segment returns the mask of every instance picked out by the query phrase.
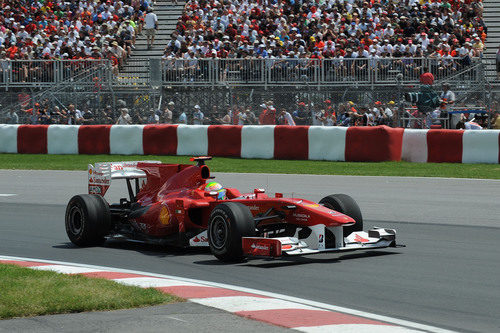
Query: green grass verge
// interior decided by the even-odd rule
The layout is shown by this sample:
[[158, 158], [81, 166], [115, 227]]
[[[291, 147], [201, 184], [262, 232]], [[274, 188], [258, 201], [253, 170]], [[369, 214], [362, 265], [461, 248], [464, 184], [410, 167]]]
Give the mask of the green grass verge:
[[[332, 175], [402, 176], [425, 177], [481, 178], [494, 179], [500, 179], [500, 164], [467, 164], [433, 163], [385, 162], [380, 163], [354, 162], [306, 161], [225, 158], [217, 157], [207, 163], [213, 172], [239, 172], [262, 173], [305, 174]], [[117, 155], [42, 155], [20, 154], [0, 154], [0, 169], [77, 170], [86, 170], [88, 163], [107, 161], [138, 160], [158, 160], [168, 163], [192, 163], [187, 156], [153, 156], [133, 155], [129, 156]]]
[[69, 275], [46, 271], [40, 271], [7, 264], [0, 264], [0, 319], [31, 316], [89, 311], [112, 310], [148, 306], [183, 301], [180, 298], [166, 294], [152, 288], [145, 289], [138, 287], [127, 286], [103, 279], [90, 278], [80, 275]]

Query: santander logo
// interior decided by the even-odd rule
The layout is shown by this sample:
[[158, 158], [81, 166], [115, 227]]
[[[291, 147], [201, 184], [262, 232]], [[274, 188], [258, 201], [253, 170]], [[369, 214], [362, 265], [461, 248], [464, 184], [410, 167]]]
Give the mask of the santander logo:
[[259, 250], [269, 250], [269, 247], [266, 245], [257, 244], [253, 243], [251, 246], [252, 249]]
[[200, 242], [208, 242], [208, 238], [204, 236], [201, 236], [199, 239], [198, 236], [196, 236], [193, 240], [193, 242], [197, 243]]

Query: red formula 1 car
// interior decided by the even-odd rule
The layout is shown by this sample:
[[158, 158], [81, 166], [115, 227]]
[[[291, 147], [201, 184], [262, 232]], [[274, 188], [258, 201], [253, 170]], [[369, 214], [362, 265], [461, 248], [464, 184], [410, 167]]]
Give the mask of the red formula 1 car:
[[[68, 202], [65, 218], [67, 235], [73, 243], [79, 246], [97, 245], [111, 237], [124, 237], [137, 240], [182, 246], [208, 246], [213, 254], [222, 261], [238, 260], [248, 256], [279, 257], [283, 255], [302, 255], [324, 252], [396, 247], [396, 231], [391, 229], [375, 228], [368, 231], [362, 231], [363, 224], [362, 215], [358, 206], [352, 198], [344, 194], [335, 194], [324, 197], [319, 203], [297, 198], [285, 198], [278, 192], [271, 198], [261, 189], [256, 189], [251, 193], [241, 193], [235, 188], [225, 188], [213, 181], [208, 167], [205, 163], [210, 157], [191, 158], [197, 165], [175, 164], [163, 164], [159, 162], [113, 162], [88, 165], [89, 194], [76, 195]], [[114, 179], [126, 179], [129, 197], [121, 199], [118, 204], [109, 204], [103, 197]]]

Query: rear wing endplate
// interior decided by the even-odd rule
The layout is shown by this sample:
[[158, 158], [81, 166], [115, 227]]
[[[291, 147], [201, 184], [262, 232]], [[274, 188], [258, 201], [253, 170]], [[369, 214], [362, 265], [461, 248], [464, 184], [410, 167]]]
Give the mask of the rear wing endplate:
[[88, 194], [97, 194], [104, 196], [111, 184], [111, 179], [133, 179], [146, 178], [146, 174], [144, 171], [137, 168], [138, 163], [162, 163], [159, 161], [126, 161], [122, 162], [107, 162], [95, 163], [95, 165], [89, 164], [88, 167]]

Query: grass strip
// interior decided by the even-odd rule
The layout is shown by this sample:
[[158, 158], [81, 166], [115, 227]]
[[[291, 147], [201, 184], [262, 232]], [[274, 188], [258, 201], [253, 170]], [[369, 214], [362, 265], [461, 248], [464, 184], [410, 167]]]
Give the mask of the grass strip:
[[183, 300], [178, 297], [166, 294], [152, 288], [144, 288], [122, 285], [110, 280], [91, 278], [80, 275], [71, 275], [61, 274], [49, 271], [40, 271], [8, 264], [0, 264], [0, 319], [54, 314], [123, 309], [140, 307], [177, 302]]
[[[319, 161], [275, 160], [227, 158], [217, 157], [207, 163], [213, 172], [262, 173], [300, 174], [335, 175], [393, 176], [430, 177], [469, 178], [500, 179], [500, 164], [477, 164], [386, 162], [375, 163], [367, 162], [341, 162]], [[192, 163], [187, 156], [116, 155], [47, 155], [25, 154], [0, 154], [0, 169], [72, 170], [86, 170], [87, 164], [106, 161], [142, 160], [159, 160], [166, 163]]]

